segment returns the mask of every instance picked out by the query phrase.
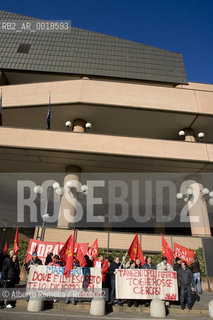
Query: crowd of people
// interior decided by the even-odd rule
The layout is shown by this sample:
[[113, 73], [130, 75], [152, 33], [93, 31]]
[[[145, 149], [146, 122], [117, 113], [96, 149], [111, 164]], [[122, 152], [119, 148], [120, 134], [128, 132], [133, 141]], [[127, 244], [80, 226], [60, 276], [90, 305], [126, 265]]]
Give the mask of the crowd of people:
[[[128, 259], [124, 256], [121, 261], [118, 256], [112, 261], [104, 258], [100, 253], [96, 259], [92, 260], [90, 256], [85, 255], [85, 263], [82, 267], [97, 267], [101, 268], [102, 274], [102, 288], [109, 288], [109, 304], [112, 305], [115, 303], [115, 292], [116, 288], [115, 283], [115, 276], [118, 269], [150, 269], [170, 271], [177, 271], [177, 278], [179, 289], [179, 297], [181, 308], [184, 309], [187, 300], [188, 309], [192, 309], [192, 293], [191, 289], [193, 286], [193, 291], [197, 292], [197, 284], [198, 286], [198, 292], [202, 294], [201, 279], [201, 272], [199, 263], [196, 257], [192, 260], [191, 266], [189, 266], [179, 258], [176, 258], [173, 267], [169, 264], [166, 257], [163, 257], [161, 262], [156, 265], [153, 264], [152, 257], [147, 256], [145, 260], [145, 264], [141, 265], [140, 260], [132, 261]], [[0, 253], [0, 274], [1, 288], [13, 288], [20, 282], [20, 270], [17, 256], [15, 255], [13, 251], [10, 251], [8, 255], [7, 252]], [[59, 255], [53, 255], [53, 253], [49, 253], [46, 258], [45, 265], [63, 267], [63, 263], [61, 260]], [[34, 252], [31, 259], [24, 265], [28, 274], [31, 267], [34, 266], [42, 265], [42, 261], [39, 258], [36, 252]], [[3, 299], [0, 303], [0, 308], [6, 307], [9, 308], [15, 307], [15, 301], [7, 301], [5, 306]], [[134, 306], [138, 306], [138, 300], [127, 300], [129, 308], [134, 304]], [[79, 263], [75, 259], [73, 268], [79, 267]], [[117, 303], [122, 306], [122, 301], [118, 299]], [[149, 301], [145, 301], [146, 306], [149, 306]], [[71, 299], [72, 304], [77, 302], [73, 299]], [[66, 303], [70, 302], [67, 298]]]

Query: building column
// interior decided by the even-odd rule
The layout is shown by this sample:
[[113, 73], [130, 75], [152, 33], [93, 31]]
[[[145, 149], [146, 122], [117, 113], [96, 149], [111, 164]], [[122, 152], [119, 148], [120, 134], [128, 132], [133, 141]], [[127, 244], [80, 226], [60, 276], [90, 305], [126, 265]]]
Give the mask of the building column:
[[[73, 166], [71, 165], [66, 167], [66, 171], [67, 173], [64, 178], [64, 193], [61, 199], [58, 221], [57, 227], [62, 228], [68, 228], [70, 223], [74, 223], [74, 217], [76, 213], [76, 193], [72, 192], [72, 188], [77, 191], [78, 183], [80, 179], [81, 168], [77, 166]], [[66, 183], [69, 181], [72, 181], [72, 185], [71, 189], [67, 187]], [[71, 202], [66, 198], [65, 194], [68, 195]]]
[[188, 129], [184, 129], [185, 133], [185, 141], [190, 142], [196, 142], [194, 130], [190, 128], [186, 128]]
[[74, 119], [73, 126], [73, 132], [77, 132], [81, 133], [85, 132], [85, 127], [86, 121], [81, 119], [76, 119], [75, 121]]
[[[201, 182], [199, 182], [195, 181], [194, 183], [190, 184], [190, 186], [193, 190], [193, 194], [196, 194], [194, 195], [192, 200], [189, 200], [188, 205], [189, 214], [190, 220], [191, 232], [193, 236], [210, 237], [211, 237], [211, 232], [209, 218], [208, 214], [207, 205], [202, 193], [203, 186]], [[196, 219], [198, 220], [196, 223]], [[192, 220], [195, 219], [195, 221]]]

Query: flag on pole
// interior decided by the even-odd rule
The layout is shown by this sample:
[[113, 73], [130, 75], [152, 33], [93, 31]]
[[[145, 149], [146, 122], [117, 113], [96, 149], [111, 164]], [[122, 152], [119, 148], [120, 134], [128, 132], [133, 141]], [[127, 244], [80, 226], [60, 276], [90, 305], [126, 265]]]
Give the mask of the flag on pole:
[[2, 88], [1, 90], [0, 103], [0, 126], [2, 126]]
[[184, 261], [186, 262], [188, 266], [192, 263], [191, 262], [195, 255], [195, 251], [191, 249], [189, 249], [180, 245], [176, 243], [174, 243], [174, 258], [175, 258], [179, 257], [181, 260], [181, 262]]
[[75, 256], [76, 260], [78, 260], [80, 268], [81, 267], [87, 266], [85, 265], [87, 264], [83, 253], [79, 244], [77, 244], [77, 248]]
[[19, 249], [18, 233], [18, 227], [17, 227], [14, 241], [14, 253], [17, 254]]
[[145, 261], [140, 244], [139, 238], [137, 232], [128, 250], [128, 253], [131, 260], [136, 261], [136, 259], [139, 259], [141, 263], [141, 265], [144, 265], [145, 263]]
[[172, 250], [166, 241], [163, 235], [161, 233], [162, 239], [162, 253], [163, 257], [166, 257], [169, 264], [172, 265], [173, 263], [173, 261], [174, 255]]
[[50, 130], [50, 123], [51, 109], [51, 97], [49, 93], [49, 104], [47, 116], [47, 130]]
[[88, 251], [88, 255], [92, 258], [92, 261], [98, 254], [98, 242], [97, 237], [95, 241]]
[[75, 228], [74, 231], [73, 236], [71, 235], [67, 240], [64, 245], [59, 252], [60, 257], [65, 266], [64, 274], [67, 279], [71, 270], [73, 269], [74, 259], [74, 255], [75, 237]]
[[7, 252], [8, 250], [7, 242], [6, 240], [5, 245], [3, 251], [3, 252]]

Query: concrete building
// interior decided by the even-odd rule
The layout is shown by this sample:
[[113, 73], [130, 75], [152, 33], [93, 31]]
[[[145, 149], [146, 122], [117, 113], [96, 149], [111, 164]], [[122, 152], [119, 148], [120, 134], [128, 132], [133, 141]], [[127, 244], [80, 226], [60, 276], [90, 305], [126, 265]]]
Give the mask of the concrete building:
[[[209, 84], [188, 82], [181, 54], [89, 31], [71, 27], [69, 31], [57, 32], [28, 31], [18, 32], [1, 30], [0, 79], [0, 85], [2, 92], [2, 114], [3, 124], [0, 128], [0, 167], [2, 173], [15, 172], [49, 172], [64, 173], [64, 182], [71, 180], [81, 180], [81, 173], [92, 172], [100, 174], [112, 172], [117, 173], [133, 172], [144, 173], [148, 172], [198, 174], [211, 173], [213, 166], [213, 134], [212, 130], [213, 104], [213, 85]], [[199, 216], [202, 222], [199, 226], [192, 223], [186, 228], [169, 231], [162, 227], [168, 242], [174, 241], [192, 248], [198, 248], [201, 244], [201, 237], [211, 237], [211, 209], [201, 197], [198, 203], [191, 209], [190, 214]], [[77, 231], [77, 241], [92, 243], [97, 236], [101, 247], [111, 249], [124, 249], [128, 248], [136, 229], [116, 229], [98, 230], [83, 228]], [[148, 230], [138, 225], [143, 251], [156, 252], [161, 250], [160, 233], [161, 225]], [[60, 215], [56, 227], [46, 229], [44, 239], [48, 241], [65, 241], [70, 232], [68, 223]], [[0, 21], [26, 21], [39, 22], [39, 20], [11, 13], [0, 11]], [[49, 103], [49, 96], [51, 96], [51, 130], [46, 130], [46, 120]], [[196, 134], [205, 132], [205, 138], [201, 143]], [[60, 211], [68, 205], [62, 196]], [[69, 121], [73, 124], [69, 131], [64, 124]], [[91, 123], [92, 127], [90, 131], [86, 130], [86, 123]], [[178, 134], [182, 129], [185, 135], [182, 139]], [[41, 228], [35, 231], [35, 236], [40, 234]], [[198, 181], [201, 191], [203, 185]]]

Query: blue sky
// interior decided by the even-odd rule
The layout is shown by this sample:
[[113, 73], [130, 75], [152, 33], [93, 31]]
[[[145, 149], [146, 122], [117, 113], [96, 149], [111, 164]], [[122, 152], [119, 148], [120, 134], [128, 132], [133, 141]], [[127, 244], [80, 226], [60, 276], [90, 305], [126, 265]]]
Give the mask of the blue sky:
[[44, 19], [67, 20], [71, 20], [73, 26], [120, 37], [123, 38], [182, 53], [188, 79], [190, 81], [209, 83], [213, 83], [213, 0], [116, 0], [48, 0], [8, 0], [1, 3], [0, 8], [3, 10]]

